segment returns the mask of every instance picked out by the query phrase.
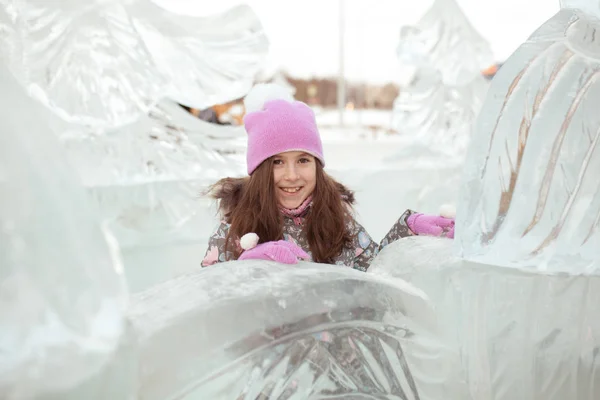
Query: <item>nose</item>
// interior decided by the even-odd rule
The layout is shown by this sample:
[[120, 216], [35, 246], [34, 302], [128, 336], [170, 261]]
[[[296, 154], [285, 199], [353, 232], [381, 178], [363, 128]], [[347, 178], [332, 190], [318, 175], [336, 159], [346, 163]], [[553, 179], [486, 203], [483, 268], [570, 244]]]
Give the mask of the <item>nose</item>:
[[284, 179], [290, 181], [294, 181], [299, 179], [299, 175], [298, 173], [297, 166], [293, 163], [287, 163], [285, 167]]

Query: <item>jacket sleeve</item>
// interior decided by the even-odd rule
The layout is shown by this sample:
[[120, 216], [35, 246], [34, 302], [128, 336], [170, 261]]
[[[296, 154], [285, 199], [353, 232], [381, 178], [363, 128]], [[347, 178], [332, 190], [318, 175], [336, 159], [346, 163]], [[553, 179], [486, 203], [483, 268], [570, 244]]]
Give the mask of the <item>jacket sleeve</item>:
[[408, 226], [407, 221], [408, 217], [416, 212], [410, 210], [406, 210], [398, 219], [382, 240], [379, 246], [379, 250], [383, 249], [387, 245], [399, 239], [415, 235]]
[[226, 238], [230, 225], [224, 222], [221, 222], [215, 233], [210, 237], [206, 253], [201, 263], [202, 267], [213, 265], [219, 262], [224, 262], [232, 258], [231, 252], [225, 252], [225, 244]]
[[372, 261], [379, 252], [379, 247], [367, 232], [363, 226], [355, 222], [356, 230], [354, 243], [355, 245], [355, 255], [352, 267], [355, 269], [362, 271], [367, 271]]
[[356, 251], [356, 255], [354, 259], [353, 268], [363, 271], [367, 271], [372, 261], [384, 247], [398, 239], [415, 235], [408, 226], [406, 221], [408, 217], [415, 212], [411, 210], [406, 210], [398, 219], [379, 244], [377, 244], [360, 224], [355, 221], [356, 230], [355, 239]]

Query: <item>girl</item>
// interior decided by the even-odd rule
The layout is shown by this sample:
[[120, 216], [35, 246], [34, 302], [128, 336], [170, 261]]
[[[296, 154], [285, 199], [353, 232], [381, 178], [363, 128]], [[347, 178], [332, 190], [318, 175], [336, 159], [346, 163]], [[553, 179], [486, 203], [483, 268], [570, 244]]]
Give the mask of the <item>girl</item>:
[[304, 103], [297, 101], [284, 89], [272, 84], [262, 84], [254, 87], [245, 99], [246, 113], [244, 124], [248, 135], [247, 164], [248, 178], [224, 178], [212, 186], [209, 192], [219, 203], [219, 211], [223, 219], [218, 229], [211, 237], [202, 266], [208, 266], [220, 262], [239, 259], [263, 259], [292, 264], [301, 258], [315, 262], [348, 266], [365, 272], [373, 259], [384, 246], [402, 237], [419, 234], [453, 237], [454, 219], [424, 215], [408, 210], [399, 218], [380, 244], [375, 243], [362, 226], [353, 218], [354, 193], [324, 172], [325, 161], [322, 146], [313, 111]]

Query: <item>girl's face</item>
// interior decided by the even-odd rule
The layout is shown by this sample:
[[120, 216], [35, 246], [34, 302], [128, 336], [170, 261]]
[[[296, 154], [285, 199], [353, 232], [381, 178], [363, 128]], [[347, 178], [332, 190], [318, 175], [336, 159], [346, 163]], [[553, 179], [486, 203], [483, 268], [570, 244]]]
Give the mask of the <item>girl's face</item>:
[[314, 157], [304, 152], [296, 151], [291, 151], [278, 154], [272, 157], [275, 188], [278, 202], [283, 208], [294, 209], [300, 206], [307, 197], [311, 195], [314, 190], [316, 183], [316, 161]]

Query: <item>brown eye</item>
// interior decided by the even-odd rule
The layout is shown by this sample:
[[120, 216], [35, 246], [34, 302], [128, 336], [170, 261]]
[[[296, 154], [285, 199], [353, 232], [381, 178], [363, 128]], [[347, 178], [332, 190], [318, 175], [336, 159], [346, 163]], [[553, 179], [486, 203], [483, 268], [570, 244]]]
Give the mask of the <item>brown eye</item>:
[[311, 160], [307, 158], [301, 158], [300, 160], [299, 158], [299, 163], [309, 163]]
[[275, 165], [279, 165], [283, 163], [283, 161], [279, 159], [275, 159], [274, 161], [273, 159], [273, 164]]

